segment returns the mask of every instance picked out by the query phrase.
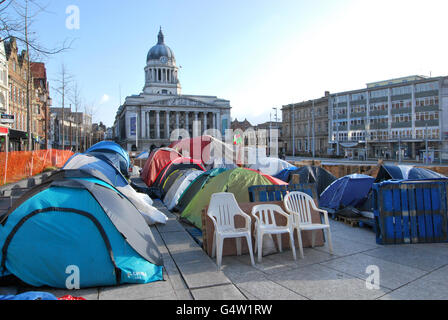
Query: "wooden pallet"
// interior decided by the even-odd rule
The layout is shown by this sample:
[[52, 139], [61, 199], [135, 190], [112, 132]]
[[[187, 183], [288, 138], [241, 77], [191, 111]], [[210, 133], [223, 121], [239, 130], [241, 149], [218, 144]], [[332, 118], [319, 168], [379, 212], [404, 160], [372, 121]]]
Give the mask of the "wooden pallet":
[[342, 216], [338, 216], [337, 215], [336, 220], [344, 223], [349, 225], [353, 227], [359, 227], [360, 219], [358, 218], [350, 218]]

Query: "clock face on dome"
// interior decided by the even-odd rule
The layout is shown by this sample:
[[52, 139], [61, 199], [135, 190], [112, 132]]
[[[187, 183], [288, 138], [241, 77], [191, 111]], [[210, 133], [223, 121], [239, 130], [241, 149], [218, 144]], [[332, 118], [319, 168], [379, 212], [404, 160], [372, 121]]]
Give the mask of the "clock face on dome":
[[162, 56], [160, 59], [161, 63], [165, 64], [169, 61], [168, 60], [166, 56]]

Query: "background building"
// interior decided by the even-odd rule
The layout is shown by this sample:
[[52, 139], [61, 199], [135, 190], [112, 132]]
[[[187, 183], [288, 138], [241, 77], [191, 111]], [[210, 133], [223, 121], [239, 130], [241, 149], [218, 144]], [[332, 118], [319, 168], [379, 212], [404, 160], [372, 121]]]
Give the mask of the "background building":
[[283, 122], [282, 125], [283, 129], [282, 134], [285, 151], [288, 155], [293, 155], [312, 156], [313, 154], [317, 157], [322, 157], [327, 156], [329, 151], [328, 136], [328, 111], [329, 93], [327, 92], [325, 97], [317, 99], [289, 105], [283, 106], [282, 111]]
[[145, 85], [141, 94], [127, 97], [123, 105], [119, 107], [114, 125], [115, 140], [124, 148], [129, 151], [146, 150], [156, 147], [166, 146], [170, 144], [171, 132], [175, 129], [184, 129], [193, 137], [193, 122], [198, 121], [201, 126], [197, 134], [202, 134], [205, 129], [217, 129], [223, 134], [230, 126], [230, 102], [213, 96], [181, 95], [181, 87], [178, 77], [178, 69], [173, 51], [165, 45], [163, 31], [159, 31], [157, 44], [151, 48], [147, 56], [145, 71]]
[[[15, 38], [11, 38], [5, 45], [6, 56], [8, 61], [9, 102], [9, 113], [14, 115], [14, 123], [12, 124], [9, 136], [10, 146], [10, 150], [19, 151], [27, 150], [28, 138], [28, 131], [31, 133], [32, 145], [32, 150], [40, 149], [39, 136], [39, 120], [40, 116], [38, 113], [41, 109], [37, 106], [39, 103], [37, 93], [34, 87], [34, 82], [28, 68], [28, 64], [29, 60], [28, 53], [23, 49], [19, 55], [18, 50], [17, 42]], [[27, 98], [27, 94], [29, 99], [30, 114], [28, 118]], [[27, 91], [27, 85], [28, 77], [30, 77], [29, 87]]]
[[92, 145], [93, 145], [106, 139], [106, 133], [107, 129], [105, 125], [101, 122], [98, 124], [99, 123], [94, 123], [92, 126]]
[[33, 119], [40, 145], [40, 149], [45, 149], [49, 148], [48, 142], [49, 122], [49, 111], [52, 103], [52, 99], [50, 97], [49, 84], [47, 78], [46, 69], [44, 63], [31, 62], [31, 72], [33, 79], [34, 91], [36, 100], [36, 104], [34, 105], [35, 111], [35, 116]]
[[8, 64], [6, 55], [5, 46], [4, 42], [1, 42], [0, 45], [0, 113], [2, 116], [0, 119], [0, 151], [6, 151], [6, 144], [8, 140], [10, 124], [6, 122], [3, 118], [9, 114], [9, 99], [8, 70]]
[[237, 121], [239, 120], [235, 118], [235, 120], [231, 122], [231, 128], [233, 131], [238, 130], [245, 131], [249, 129], [254, 129], [254, 126], [246, 119], [243, 121]]
[[[53, 108], [49, 109], [51, 114], [50, 118], [51, 124], [50, 122], [51, 131], [50, 129], [51, 143], [52, 147], [56, 149], [63, 149], [83, 152], [89, 148], [93, 144], [92, 127], [92, 119], [91, 115], [81, 112], [72, 112], [69, 108], [64, 108], [64, 121], [62, 121], [62, 108]], [[65, 135], [64, 140], [64, 146], [62, 137], [63, 133]]]
[[377, 158], [400, 160], [420, 160], [424, 158], [430, 161], [436, 159], [447, 158], [448, 144], [448, 77], [429, 78], [418, 76], [395, 79], [368, 84], [366, 89], [350, 91], [331, 95], [329, 105], [329, 117], [330, 121], [329, 138], [333, 153], [356, 159]]

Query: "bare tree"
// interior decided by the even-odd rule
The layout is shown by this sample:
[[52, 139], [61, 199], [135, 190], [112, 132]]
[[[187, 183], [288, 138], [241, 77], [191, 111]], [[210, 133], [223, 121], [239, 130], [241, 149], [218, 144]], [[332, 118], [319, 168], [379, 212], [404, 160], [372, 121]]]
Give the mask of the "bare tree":
[[99, 107], [95, 106], [95, 103], [91, 103], [89, 104], [85, 104], [84, 108], [85, 112], [86, 115], [89, 116], [90, 120], [90, 127], [87, 127], [85, 130], [85, 136], [89, 136], [87, 143], [88, 143], [89, 147], [92, 146], [92, 126], [93, 118], [96, 114], [98, 112], [98, 108]]
[[62, 101], [62, 141], [63, 149], [65, 149], [65, 122], [64, 124], [65, 118], [65, 102], [66, 96], [70, 95], [70, 86], [73, 81], [73, 76], [68, 72], [66, 66], [62, 62], [58, 77], [52, 81], [56, 82], [57, 86], [53, 88], [53, 89], [60, 94]]
[[79, 150], [79, 121], [78, 110], [80, 110], [81, 104], [81, 93], [77, 82], [74, 82], [74, 83], [70, 100], [73, 104], [75, 107], [75, 124], [76, 130], [75, 139], [76, 143], [75, 152], [77, 153]]
[[27, 45], [33, 52], [43, 56], [53, 55], [70, 49], [75, 39], [65, 39], [61, 44], [51, 48], [45, 46], [41, 44], [36, 35], [36, 33], [31, 31], [32, 25], [40, 14], [45, 13], [50, 13], [47, 10], [48, 4], [42, 4], [43, 1], [37, 0], [0, 0], [0, 43], [14, 37], [20, 42]]
[[39, 0], [0, 0], [0, 43], [8, 39], [14, 38], [23, 43], [26, 48], [26, 62], [27, 66], [26, 79], [26, 99], [27, 121], [28, 149], [30, 152], [32, 149], [32, 114], [31, 105], [33, 97], [33, 90], [31, 68], [32, 55], [39, 57], [57, 54], [70, 48], [71, 44], [68, 45], [67, 39], [61, 47], [49, 49], [41, 45], [36, 37], [36, 33], [32, 32], [32, 26], [38, 15], [45, 11], [45, 6], [41, 4]]

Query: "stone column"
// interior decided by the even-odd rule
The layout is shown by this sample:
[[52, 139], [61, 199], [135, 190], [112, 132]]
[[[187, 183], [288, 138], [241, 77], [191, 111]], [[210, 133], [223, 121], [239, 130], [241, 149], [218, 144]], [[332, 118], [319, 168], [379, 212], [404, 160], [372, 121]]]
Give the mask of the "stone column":
[[[194, 122], [195, 121], [193, 125], [193, 136], [198, 136], [202, 134], [200, 132], [196, 132], [197, 130], [196, 124], [199, 123], [198, 118], [198, 112], [196, 111], [194, 112], [195, 118]], [[199, 125], [200, 127], [200, 124]]]
[[213, 112], [213, 129], [218, 129], [218, 124], [216, 120], [217, 118], [217, 113], [215, 112]]
[[176, 111], [176, 129], [179, 129], [180, 125], [180, 112]]
[[170, 112], [168, 111], [166, 111], [166, 139], [169, 139], [170, 137]]
[[217, 114], [217, 128], [221, 133], [222, 135], [222, 128], [221, 124], [222, 126], [221, 115], [219, 111]]
[[160, 139], [160, 111], [155, 111], [156, 113], [156, 139]]
[[146, 135], [146, 114], [142, 107], [141, 110], [141, 138], [144, 139], [145, 139]]
[[150, 116], [150, 112], [146, 112], [145, 114], [146, 120], [146, 124], [147, 122], [146, 126], [147, 130], [146, 128], [146, 137], [147, 139], [151, 139], [151, 129]]
[[187, 111], [185, 111], [185, 128], [188, 133], [189, 130], [189, 112]]
[[207, 123], [208, 125], [207, 120], [208, 112], [204, 112], [203, 115], [204, 119], [203, 117], [204, 123], [204, 127], [203, 131], [207, 130]]

